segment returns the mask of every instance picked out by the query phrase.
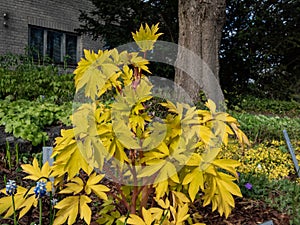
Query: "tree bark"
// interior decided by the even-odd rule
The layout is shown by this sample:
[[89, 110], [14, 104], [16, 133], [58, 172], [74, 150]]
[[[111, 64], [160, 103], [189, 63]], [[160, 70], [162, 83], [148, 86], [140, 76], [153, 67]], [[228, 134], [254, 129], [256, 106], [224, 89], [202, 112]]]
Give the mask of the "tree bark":
[[219, 83], [219, 50], [221, 39], [222, 30], [225, 20], [225, 0], [179, 0], [179, 46], [176, 63], [175, 83], [181, 87], [192, 99], [196, 103], [199, 99], [199, 94], [201, 90], [205, 93], [206, 97], [213, 100], [216, 103], [219, 110], [225, 107], [224, 102], [224, 96]]

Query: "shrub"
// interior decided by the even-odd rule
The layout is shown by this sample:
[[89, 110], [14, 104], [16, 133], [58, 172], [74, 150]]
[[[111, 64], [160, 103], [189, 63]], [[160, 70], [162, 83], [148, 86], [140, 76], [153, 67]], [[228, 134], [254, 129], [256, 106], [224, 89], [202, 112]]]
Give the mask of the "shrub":
[[[90, 204], [96, 195], [99, 199], [99, 224], [183, 224], [189, 217], [189, 204], [201, 196], [204, 206], [209, 204], [222, 215], [228, 216], [234, 206], [233, 195], [242, 196], [236, 181], [238, 175], [235, 168], [239, 165], [238, 161], [227, 159], [215, 158], [220, 154], [222, 144], [227, 144], [229, 135], [236, 134], [240, 143], [248, 143], [246, 136], [238, 127], [237, 121], [227, 113], [216, 112], [216, 106], [210, 99], [206, 104], [207, 110], [201, 110], [180, 102], [174, 103], [166, 99], [157, 99], [152, 103], [152, 84], [144, 74], [149, 71], [147, 66], [149, 62], [137, 52], [118, 51], [115, 49], [95, 52], [85, 50], [85, 58], [80, 61], [76, 70], [75, 82], [77, 94], [82, 91], [88, 100], [77, 108], [72, 117], [73, 128], [61, 131], [61, 137], [57, 137], [53, 155], [55, 161], [52, 167], [46, 164], [40, 170], [35, 159], [32, 165], [23, 165], [23, 170], [30, 175], [26, 178], [36, 181], [54, 176], [55, 196], [61, 196], [55, 207], [58, 210], [53, 224], [74, 224], [78, 216], [88, 224], [92, 221]], [[132, 35], [143, 55], [152, 48], [158, 36], [158, 25], [150, 27], [147, 25]], [[25, 200], [21, 198], [17, 210], [21, 210], [21, 215], [27, 212], [36, 201], [31, 190]], [[7, 210], [6, 217], [12, 214], [11, 201], [7, 201], [0, 210], [0, 214]], [[113, 98], [112, 103], [99, 101], [106, 93]], [[159, 114], [151, 110], [160, 108], [163, 112]], [[16, 192], [16, 197], [20, 198], [20, 193]], [[157, 107], [150, 107], [155, 103]]]
[[[59, 74], [58, 67], [50, 65], [37, 65], [30, 61], [24, 57], [21, 59], [16, 56], [12, 55], [7, 55], [2, 57], [2, 64], [0, 60], [0, 98], [3, 99], [8, 96], [12, 96], [16, 100], [22, 99], [31, 100], [37, 99], [42, 96], [48, 99], [50, 98], [56, 102], [60, 103], [73, 100], [74, 92], [73, 77], [75, 76], [72, 74]], [[7, 59], [3, 62], [6, 57]]]
[[35, 146], [47, 140], [48, 138], [47, 134], [42, 130], [47, 126], [58, 124], [71, 125], [69, 118], [72, 112], [72, 106], [71, 102], [60, 105], [45, 101], [42, 99], [34, 101], [23, 100], [11, 101], [8, 97], [4, 100], [0, 100], [0, 125], [5, 126], [5, 132], [13, 134], [16, 138], [21, 138], [29, 141]]
[[241, 112], [245, 112], [255, 114], [261, 114], [270, 116], [289, 117], [299, 117], [300, 111], [300, 103], [296, 101], [286, 101], [271, 99], [263, 99], [252, 96], [237, 96], [234, 104], [233, 101], [229, 102], [229, 108], [233, 110]]
[[283, 140], [283, 135], [282, 130], [286, 129], [291, 139], [297, 139], [300, 135], [300, 118], [294, 118], [274, 116], [258, 115], [247, 113], [231, 112], [232, 115], [237, 119], [241, 126], [241, 128], [246, 134], [252, 142], [258, 142], [258, 143], [269, 140]]

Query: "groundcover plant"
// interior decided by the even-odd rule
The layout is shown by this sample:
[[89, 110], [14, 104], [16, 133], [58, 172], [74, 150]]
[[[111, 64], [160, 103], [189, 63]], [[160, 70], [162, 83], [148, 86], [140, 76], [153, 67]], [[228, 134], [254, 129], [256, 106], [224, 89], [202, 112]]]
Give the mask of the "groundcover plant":
[[241, 192], [235, 181], [239, 178], [235, 168], [241, 164], [237, 161], [218, 157], [223, 145], [227, 145], [229, 136], [234, 134], [241, 143], [248, 144], [247, 138], [239, 128], [236, 119], [224, 112], [218, 112], [214, 103], [209, 99], [206, 104], [207, 110], [202, 110], [185, 103], [172, 101], [154, 96], [152, 92], [153, 85], [145, 74], [150, 74], [146, 57], [147, 52], [152, 51], [159, 35], [158, 25], [142, 26], [132, 35], [140, 50], [139, 52], [119, 51], [115, 49], [95, 52], [84, 50], [85, 58], [81, 59], [75, 72], [75, 81], [76, 91], [83, 101], [75, 103], [76, 107], [72, 116], [73, 128], [61, 131], [61, 137], [56, 138], [56, 145], [53, 152], [54, 163], [51, 167], [47, 162], [40, 168], [36, 159], [32, 165], [22, 165], [23, 171], [29, 175], [23, 179], [30, 179], [36, 182], [35, 187], [28, 189], [16, 185], [12, 180], [2, 192], [7, 195], [0, 199], [0, 214], [5, 213], [5, 218], [14, 215], [15, 221], [25, 215], [31, 208], [43, 204], [40, 199], [50, 197], [53, 203], [51, 224], [73, 224], [80, 219], [90, 225], [92, 218], [92, 205], [99, 207], [99, 217], [97, 222], [101, 224], [164, 224], [203, 224], [189, 217], [189, 205], [200, 197], [204, 206], [211, 204], [213, 210], [218, 210], [219, 214], [228, 217], [234, 205], [233, 195], [241, 197]]

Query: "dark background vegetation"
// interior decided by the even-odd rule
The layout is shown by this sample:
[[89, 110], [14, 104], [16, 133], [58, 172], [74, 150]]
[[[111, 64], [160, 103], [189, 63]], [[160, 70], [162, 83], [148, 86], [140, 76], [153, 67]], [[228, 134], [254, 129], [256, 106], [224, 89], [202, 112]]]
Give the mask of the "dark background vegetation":
[[[226, 21], [223, 31], [220, 55], [220, 80], [222, 88], [230, 102], [234, 102], [239, 95], [254, 95], [261, 98], [265, 98], [300, 101], [299, 91], [300, 87], [300, 31], [299, 27], [300, 11], [300, 2], [296, 0], [227, 0]], [[163, 40], [177, 43], [178, 37], [178, 2], [173, 0], [151, 0], [147, 1], [133, 0], [89, 0], [98, 8], [92, 12], [82, 12], [80, 18], [82, 25], [78, 32], [90, 34], [96, 39], [101, 37], [105, 40], [107, 48], [115, 47], [132, 41], [131, 35], [127, 32], [138, 29], [141, 23], [155, 24], [160, 21], [160, 31], [164, 33]], [[172, 79], [175, 71], [161, 64], [154, 72]]]

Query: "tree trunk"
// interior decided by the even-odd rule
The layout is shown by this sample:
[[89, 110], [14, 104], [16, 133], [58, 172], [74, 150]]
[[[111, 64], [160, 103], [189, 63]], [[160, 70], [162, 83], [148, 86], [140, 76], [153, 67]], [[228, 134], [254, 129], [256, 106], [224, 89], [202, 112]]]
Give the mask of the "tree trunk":
[[179, 0], [179, 39], [178, 43], [179, 47], [176, 63], [175, 83], [181, 87], [192, 99], [196, 103], [199, 99], [199, 94], [201, 90], [205, 93], [206, 97], [213, 100], [217, 105], [218, 109], [224, 109], [224, 96], [219, 83], [219, 50], [222, 30], [225, 20], [225, 0]]

